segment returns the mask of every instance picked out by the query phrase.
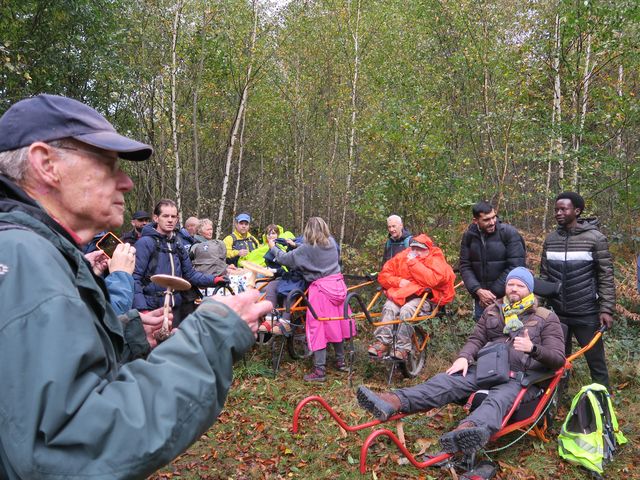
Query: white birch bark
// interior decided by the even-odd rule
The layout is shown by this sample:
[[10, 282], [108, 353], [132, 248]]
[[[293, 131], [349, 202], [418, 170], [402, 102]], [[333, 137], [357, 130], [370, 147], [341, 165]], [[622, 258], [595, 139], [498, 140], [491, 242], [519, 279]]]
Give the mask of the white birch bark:
[[357, 83], [358, 79], [360, 58], [359, 53], [359, 33], [360, 11], [361, 1], [358, 0], [357, 5], [355, 29], [352, 35], [354, 48], [354, 72], [352, 81], [351, 98], [351, 129], [350, 134], [348, 160], [346, 184], [339, 241], [341, 250], [344, 239], [346, 221], [346, 215], [349, 203], [353, 165], [355, 161], [356, 131], [357, 109]]
[[559, 175], [562, 175], [563, 166], [562, 163], [563, 144], [561, 130], [558, 128], [561, 124], [562, 113], [561, 106], [561, 87], [560, 64], [560, 51], [561, 47], [560, 30], [560, 16], [558, 11], [555, 18], [554, 41], [554, 53], [552, 66], [554, 73], [553, 108], [552, 111], [552, 131], [557, 131], [557, 135], [551, 141], [545, 188], [545, 205], [542, 224], [543, 231], [546, 231], [549, 211], [549, 200], [552, 171], [552, 162], [555, 155], [559, 156]]
[[234, 199], [232, 213], [232, 217], [236, 217], [238, 203], [240, 184], [241, 175], [242, 171], [242, 166], [244, 147], [245, 142], [244, 135], [246, 120], [246, 107], [243, 111], [241, 125], [239, 140], [238, 163], [237, 161], [236, 181]]
[[582, 81], [582, 92], [580, 104], [580, 112], [578, 133], [574, 147], [574, 159], [572, 185], [573, 190], [577, 190], [579, 175], [579, 156], [578, 154], [581, 146], [588, 105], [590, 80], [596, 65], [595, 61], [591, 65], [591, 56], [592, 38], [591, 33], [587, 33], [587, 43], [585, 60], [585, 64]]
[[178, 0], [175, 13], [172, 31], [172, 43], [171, 47], [172, 59], [170, 80], [171, 84], [171, 116], [172, 138], [175, 161], [175, 179], [176, 201], [180, 224], [183, 218], [181, 204], [181, 166], [179, 154], [179, 150], [177, 126], [176, 99], [177, 94], [176, 89], [177, 65], [177, 46], [180, 18], [183, 4], [182, 0]]
[[219, 202], [219, 206], [218, 219], [216, 227], [216, 238], [219, 239], [222, 233], [222, 226], [229, 183], [229, 177], [234, 150], [238, 135], [239, 128], [248, 97], [248, 91], [252, 76], [253, 62], [253, 52], [255, 45], [257, 34], [257, 7], [256, 0], [253, 0], [254, 23], [251, 40], [251, 45], [249, 53], [249, 58], [246, 77], [242, 88], [239, 102], [227, 145], [225, 168], [222, 190]]

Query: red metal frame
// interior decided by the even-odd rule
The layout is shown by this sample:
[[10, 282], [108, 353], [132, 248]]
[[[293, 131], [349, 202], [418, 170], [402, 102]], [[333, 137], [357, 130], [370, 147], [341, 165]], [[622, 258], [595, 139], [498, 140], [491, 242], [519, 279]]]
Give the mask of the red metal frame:
[[[501, 429], [489, 439], [493, 441], [516, 430], [522, 430], [538, 420], [551, 398], [565, 371], [570, 370], [575, 359], [591, 348], [601, 337], [605, 329], [600, 329], [588, 344], [567, 358], [564, 365], [555, 372], [549, 385], [545, 390], [532, 414], [525, 419], [509, 424], [509, 420], [518, 408], [526, 392], [528, 387], [523, 387], [516, 398], [512, 407], [503, 420]], [[361, 448], [360, 457], [360, 473], [366, 473], [366, 465], [368, 450], [371, 445], [379, 436], [386, 436], [394, 443], [409, 461], [413, 465], [418, 468], [425, 468], [451, 458], [453, 454], [443, 453], [423, 462], [418, 461], [399, 438], [389, 429], [383, 428], [374, 431], [368, 435]], [[375, 420], [356, 425], [348, 425], [329, 405], [322, 397], [316, 395], [307, 397], [297, 404], [293, 418], [293, 433], [298, 433], [300, 426], [300, 415], [303, 408], [310, 403], [319, 403], [345, 431], [352, 432], [376, 426], [387, 422], [398, 421], [409, 414], [395, 414], [386, 421]], [[534, 435], [542, 440], [547, 441], [545, 435], [546, 424], [543, 428], [536, 426], [532, 429]]]

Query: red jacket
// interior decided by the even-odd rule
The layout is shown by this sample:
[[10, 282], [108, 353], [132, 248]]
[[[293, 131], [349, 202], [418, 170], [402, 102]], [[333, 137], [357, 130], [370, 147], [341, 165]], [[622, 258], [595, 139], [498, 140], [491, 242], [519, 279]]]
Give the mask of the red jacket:
[[[412, 239], [425, 244], [429, 247], [429, 254], [425, 257], [407, 258], [411, 251], [410, 247], [397, 254], [384, 264], [382, 271], [378, 274], [378, 281], [384, 290], [387, 297], [395, 303], [401, 306], [405, 304], [408, 298], [414, 295], [421, 295], [427, 288], [431, 290], [434, 297], [430, 299], [432, 303], [444, 305], [452, 301], [454, 297], [454, 287], [455, 275], [452, 269], [448, 264], [441, 249], [433, 245], [433, 241], [426, 234], [420, 234]], [[400, 282], [403, 278], [411, 282], [407, 285], [400, 287]]]

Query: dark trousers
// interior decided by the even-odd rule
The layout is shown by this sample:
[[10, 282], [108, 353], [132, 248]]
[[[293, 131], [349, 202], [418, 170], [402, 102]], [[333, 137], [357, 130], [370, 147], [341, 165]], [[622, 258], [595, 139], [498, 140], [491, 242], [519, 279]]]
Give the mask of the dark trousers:
[[[451, 375], [440, 373], [423, 383], [413, 387], [409, 387], [393, 391], [401, 399], [401, 411], [405, 413], [412, 413], [441, 407], [450, 403], [463, 403], [474, 392], [480, 389], [476, 382], [475, 367], [471, 365], [465, 377], [459, 374]], [[486, 427], [492, 435], [500, 429], [503, 419], [513, 404], [516, 397], [521, 389], [520, 383], [513, 379], [505, 383], [497, 385], [491, 388], [487, 397], [478, 408], [471, 413], [464, 421], [472, 421], [477, 427]]]
[[[565, 353], [568, 357], [572, 351], [572, 338], [574, 335], [580, 347], [587, 345], [601, 326], [595, 323], [586, 324], [582, 324], [581, 318], [575, 317], [567, 317], [559, 316], [561, 322], [567, 325], [568, 331], [565, 341]], [[606, 364], [604, 344], [601, 338], [590, 350], [585, 353], [585, 358], [589, 367], [592, 381], [601, 384], [610, 389], [608, 369]], [[589, 319], [594, 320], [593, 315]]]
[[485, 307], [482, 307], [479, 300], [478, 299], [474, 299], [474, 319], [476, 323], [477, 323], [485, 309]]

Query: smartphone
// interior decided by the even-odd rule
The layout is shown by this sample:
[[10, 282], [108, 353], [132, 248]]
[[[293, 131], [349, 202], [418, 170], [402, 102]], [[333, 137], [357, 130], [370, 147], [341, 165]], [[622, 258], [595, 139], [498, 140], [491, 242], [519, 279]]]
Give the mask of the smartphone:
[[115, 249], [122, 242], [116, 235], [111, 232], [107, 232], [104, 236], [100, 238], [96, 244], [96, 247], [103, 252], [110, 258], [112, 257]]

